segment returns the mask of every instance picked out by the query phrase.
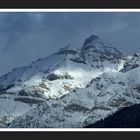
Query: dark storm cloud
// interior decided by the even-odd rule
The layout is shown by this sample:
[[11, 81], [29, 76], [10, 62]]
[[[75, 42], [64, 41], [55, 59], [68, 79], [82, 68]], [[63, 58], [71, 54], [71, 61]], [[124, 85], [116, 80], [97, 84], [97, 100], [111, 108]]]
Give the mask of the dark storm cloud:
[[1, 68], [0, 71], [0, 75], [1, 75], [11, 70], [12, 68], [28, 64], [32, 61], [37, 59], [40, 57], [44, 57], [64, 46], [68, 44], [75, 48], [80, 48], [86, 38], [92, 34], [96, 34], [101, 37], [104, 41], [111, 43], [115, 47], [125, 52], [130, 53], [138, 52], [139, 50], [140, 38], [139, 40], [140, 32], [140, 13], [0, 13], [0, 57], [1, 55], [0, 64]]
[[14, 47], [17, 42], [18, 41], [23, 38], [24, 38], [24, 36], [31, 32], [35, 27], [36, 23], [34, 19], [30, 14], [26, 13], [23, 14], [19, 13], [9, 13], [5, 14], [5, 16], [1, 22], [2, 26], [0, 29], [0, 33], [4, 36], [5, 36], [6, 43], [4, 47], [5, 51], [10, 51], [8, 50], [13, 48], [11, 47]]

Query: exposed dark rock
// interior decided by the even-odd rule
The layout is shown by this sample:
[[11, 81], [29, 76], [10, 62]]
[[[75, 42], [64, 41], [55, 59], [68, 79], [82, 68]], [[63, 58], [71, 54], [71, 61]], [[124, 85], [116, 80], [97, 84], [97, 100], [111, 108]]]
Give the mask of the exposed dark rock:
[[52, 73], [48, 75], [47, 74], [47, 79], [51, 81], [59, 79], [72, 79], [74, 78], [70, 75], [66, 73], [62, 75], [59, 75]]
[[79, 58], [75, 58], [73, 59], [71, 58], [70, 60], [77, 63], [81, 63], [85, 64], [87, 63], [83, 60]]
[[18, 92], [20, 93], [17, 95], [25, 96], [29, 96], [29, 95], [26, 91], [22, 90]]
[[99, 37], [95, 35], [91, 35], [90, 37], [85, 40], [84, 45], [84, 46], [91, 43], [92, 42], [97, 40], [98, 38], [99, 40]]
[[32, 105], [33, 104], [39, 104], [45, 101], [41, 100], [40, 100], [32, 98], [26, 98], [20, 97], [18, 98], [14, 98], [15, 101], [18, 101], [30, 104]]
[[89, 109], [85, 107], [75, 104], [69, 104], [71, 105], [67, 105], [64, 109], [64, 111], [73, 112], [84, 112], [84, 113], [88, 111], [89, 111]]

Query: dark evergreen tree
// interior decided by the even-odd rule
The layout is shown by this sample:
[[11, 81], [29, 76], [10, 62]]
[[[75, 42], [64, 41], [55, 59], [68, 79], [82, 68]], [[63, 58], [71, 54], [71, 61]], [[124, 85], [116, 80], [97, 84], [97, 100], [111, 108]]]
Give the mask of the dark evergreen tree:
[[88, 128], [140, 128], [140, 104], [135, 104], [135, 105], [128, 107], [123, 108], [118, 111], [115, 113], [109, 116], [103, 120], [97, 121], [96, 123], [88, 125], [88, 126], [85, 127]]

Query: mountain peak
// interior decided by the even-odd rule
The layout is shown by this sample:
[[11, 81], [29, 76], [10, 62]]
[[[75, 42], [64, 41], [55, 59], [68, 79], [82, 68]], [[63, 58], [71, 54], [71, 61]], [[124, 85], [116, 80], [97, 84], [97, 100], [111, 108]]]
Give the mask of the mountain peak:
[[94, 44], [99, 38], [99, 37], [95, 35], [92, 35], [86, 39], [84, 43], [84, 46], [90, 44]]
[[92, 48], [93, 49], [101, 48], [105, 46], [105, 45], [101, 39], [96, 35], [92, 35], [88, 37], [85, 41], [81, 50], [88, 50]]

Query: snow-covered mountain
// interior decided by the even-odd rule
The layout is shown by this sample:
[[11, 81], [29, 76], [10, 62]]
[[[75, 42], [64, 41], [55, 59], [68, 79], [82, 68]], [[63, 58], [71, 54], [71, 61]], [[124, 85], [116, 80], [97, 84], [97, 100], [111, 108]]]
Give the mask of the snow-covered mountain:
[[5, 75], [0, 78], [0, 86], [2, 90], [9, 92], [19, 93], [20, 91], [24, 91], [30, 94], [35, 94], [32, 92], [36, 92], [40, 96], [48, 98], [58, 98], [71, 91], [76, 88], [83, 88], [94, 78], [104, 73], [109, 72], [118, 72], [122, 68], [125, 61], [125, 57], [121, 52], [114, 48], [106, 46], [97, 36], [93, 35], [86, 39], [83, 46], [80, 50], [76, 50], [72, 49], [69, 45], [61, 49], [55, 53], [45, 58], [37, 60], [38, 61], [33, 62], [29, 65], [24, 67], [14, 69], [13, 71]]
[[117, 73], [111, 72], [103, 74], [102, 75], [98, 77], [93, 79], [90, 84], [88, 84], [86, 88], [78, 89], [68, 94], [57, 100], [54, 100], [48, 101], [36, 108], [31, 111], [28, 112], [14, 121], [10, 125], [10, 127], [69, 127], [84, 127], [97, 121], [106, 117], [110, 114], [114, 113], [115, 112], [119, 109], [123, 107], [130, 106], [137, 103], [140, 103], [140, 86], [138, 76], [139, 78], [140, 73], [136, 73], [140, 71], [140, 68], [136, 68], [138, 69], [134, 70], [124, 73]]
[[[93, 35], [86, 39], [81, 49], [75, 50], [68, 45], [55, 53], [45, 58], [39, 59], [27, 66], [15, 69], [0, 78], [0, 99], [2, 102], [0, 117], [3, 123], [11, 122], [9, 125], [1, 124], [5, 127], [83, 127], [103, 118], [123, 107], [129, 106], [136, 103], [140, 103], [140, 81], [139, 77], [140, 73], [140, 55], [136, 54], [130, 57], [126, 56], [121, 52], [115, 48], [105, 43], [96, 35]], [[8, 108], [11, 111], [4, 111]]]

